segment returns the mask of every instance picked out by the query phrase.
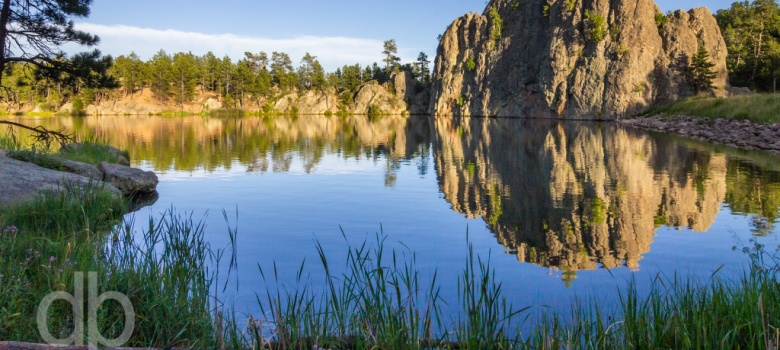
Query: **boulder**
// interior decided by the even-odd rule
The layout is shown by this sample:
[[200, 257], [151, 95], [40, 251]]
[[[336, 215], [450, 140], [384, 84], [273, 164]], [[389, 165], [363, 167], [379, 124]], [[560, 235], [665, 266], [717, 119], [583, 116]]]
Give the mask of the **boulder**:
[[723, 95], [727, 86], [726, 45], [714, 16], [708, 9], [702, 8], [664, 15], [652, 0], [595, 0], [591, 1], [505, 0], [491, 0], [483, 14], [468, 14], [454, 21], [444, 33], [438, 46], [429, 111], [437, 115], [455, 115], [614, 119], [646, 110], [651, 106], [693, 95], [694, 90], [685, 74], [693, 57], [701, 45], [708, 50], [715, 74], [714, 85]]
[[98, 169], [94, 166], [85, 163], [68, 160], [62, 160], [61, 166], [61, 170], [69, 173], [76, 174], [83, 176], [87, 178], [98, 180], [102, 181], [103, 177], [103, 173]]
[[103, 180], [119, 189], [125, 195], [130, 195], [138, 193], [154, 192], [158, 183], [158, 179], [155, 173], [138, 169], [123, 165], [103, 162], [100, 165], [100, 169], [103, 173]]
[[[80, 175], [43, 168], [31, 163], [16, 160], [0, 155], [0, 198], [0, 206], [12, 204], [31, 199], [38, 195], [42, 191], [49, 190], [56, 191], [60, 191], [66, 183], [72, 184], [76, 183], [83, 187], [95, 181]], [[119, 195], [120, 191], [114, 186], [106, 183], [104, 188]]]

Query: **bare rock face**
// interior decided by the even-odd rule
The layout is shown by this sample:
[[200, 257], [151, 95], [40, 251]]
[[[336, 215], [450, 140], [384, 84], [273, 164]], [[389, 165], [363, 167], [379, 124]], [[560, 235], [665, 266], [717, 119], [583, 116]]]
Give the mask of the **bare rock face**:
[[390, 82], [392, 83], [395, 95], [407, 101], [411, 100], [415, 95], [415, 81], [410, 72], [406, 71], [402, 71], [398, 72], [394, 72], [390, 77]]
[[289, 112], [295, 108], [300, 114], [321, 114], [327, 111], [334, 112], [338, 111], [338, 98], [334, 93], [330, 92], [327, 93], [318, 91], [305, 91], [301, 97], [298, 93], [294, 93], [284, 96], [275, 103], [275, 109], [281, 112]]
[[158, 181], [158, 177], [152, 172], [146, 171], [122, 165], [103, 162], [100, 165], [100, 169], [103, 173], [103, 180], [119, 189], [125, 195], [131, 195], [139, 193], [155, 192]]
[[642, 111], [653, 105], [692, 95], [694, 91], [686, 75], [690, 60], [702, 45], [708, 50], [717, 76], [713, 84], [722, 92], [727, 87], [726, 46], [716, 22], [710, 11], [704, 8], [664, 16], [651, 0], [595, 0], [591, 1], [505, 0], [491, 0], [483, 15], [468, 14], [454, 21], [443, 35], [438, 49], [434, 74], [430, 111], [437, 115], [616, 118]]
[[350, 110], [356, 114], [367, 114], [371, 105], [375, 106], [385, 113], [394, 114], [400, 114], [407, 111], [407, 103], [402, 99], [391, 93], [384, 87], [376, 83], [368, 83], [361, 86], [354, 99], [355, 104]]

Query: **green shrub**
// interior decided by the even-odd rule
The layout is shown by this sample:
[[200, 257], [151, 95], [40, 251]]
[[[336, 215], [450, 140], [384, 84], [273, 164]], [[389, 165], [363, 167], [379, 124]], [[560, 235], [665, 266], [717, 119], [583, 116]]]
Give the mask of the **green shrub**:
[[466, 65], [468, 70], [470, 71], [474, 71], [476, 67], [476, 64], [473, 58], [474, 57], [469, 57]]
[[585, 16], [589, 22], [588, 31], [588, 35], [591, 40], [595, 42], [599, 42], [605, 39], [607, 31], [607, 27], [605, 18], [599, 14], [586, 10]]
[[571, 12], [572, 10], [573, 12], [577, 3], [577, 0], [566, 0], [566, 9]]
[[493, 48], [497, 47], [501, 40], [504, 27], [504, 23], [503, 20], [498, 12], [497, 8], [495, 6], [490, 9], [490, 15], [492, 22], [491, 32], [491, 36], [493, 40]]
[[655, 22], [660, 31], [668, 22], [669, 20], [668, 16], [667, 16], [662, 13], [659, 12], [655, 14]]
[[79, 97], [75, 97], [72, 102], [72, 106], [71, 115], [77, 116], [81, 116], [86, 114], [84, 110], [84, 101]]
[[374, 104], [371, 104], [369, 107], [367, 114], [370, 116], [380, 116], [384, 114], [380, 107]]

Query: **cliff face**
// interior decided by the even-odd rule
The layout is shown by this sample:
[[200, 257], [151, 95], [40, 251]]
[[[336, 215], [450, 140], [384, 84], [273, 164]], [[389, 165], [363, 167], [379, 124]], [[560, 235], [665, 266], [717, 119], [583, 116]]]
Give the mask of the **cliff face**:
[[702, 45], [708, 50], [717, 76], [713, 84], [719, 89], [727, 87], [726, 46], [716, 22], [710, 11], [704, 8], [664, 16], [651, 0], [491, 0], [483, 15], [468, 14], [454, 21], [443, 35], [437, 53], [431, 102], [431, 112], [438, 115], [613, 118], [642, 111], [652, 105], [692, 95], [694, 91], [686, 76], [690, 60]]

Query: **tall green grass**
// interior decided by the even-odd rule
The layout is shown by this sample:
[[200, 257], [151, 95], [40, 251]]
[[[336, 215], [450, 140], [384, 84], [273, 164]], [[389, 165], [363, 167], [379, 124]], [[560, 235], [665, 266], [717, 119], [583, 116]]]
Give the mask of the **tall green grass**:
[[63, 147], [57, 152], [53, 152], [49, 149], [41, 148], [34, 145], [27, 147], [18, 142], [14, 137], [7, 137], [5, 138], [0, 138], [0, 149], [4, 149], [8, 150], [6, 156], [22, 161], [29, 162], [48, 169], [61, 170], [63, 167], [63, 160], [68, 160], [80, 162], [96, 166], [103, 162], [114, 163], [112, 164], [120, 163], [121, 157], [129, 161], [129, 153], [126, 151], [116, 151], [104, 143], [89, 141], [79, 143], [78, 147]]
[[[203, 223], [194, 221], [191, 216], [176, 214], [172, 208], [156, 220], [150, 220], [142, 231], [138, 232], [132, 220], [121, 221], [128, 203], [94, 185], [83, 188], [73, 185], [58, 193], [49, 192], [30, 202], [0, 209], [0, 339], [42, 343], [36, 322], [37, 307], [45, 295], [57, 291], [73, 293], [75, 272], [97, 272], [99, 293], [113, 291], [125, 294], [131, 301], [135, 311], [135, 330], [127, 346], [164, 348], [175, 347], [206, 349], [227, 348], [225, 343], [241, 344], [233, 336], [241, 334], [230, 320], [224, 317], [229, 311], [215, 299], [216, 292], [212, 290], [217, 275], [208, 267], [218, 265], [222, 252], [211, 248], [204, 238]], [[119, 304], [109, 302], [102, 305], [97, 316], [102, 335], [109, 339], [117, 337], [124, 328], [124, 311]], [[66, 337], [74, 327], [71, 305], [55, 302], [49, 310], [48, 317], [49, 328], [55, 336]]]
[[695, 97], [683, 99], [664, 106], [654, 108], [646, 114], [652, 115], [663, 114], [671, 115], [679, 114], [712, 118], [747, 120], [757, 123], [767, 124], [780, 123], [780, 94], [749, 94], [747, 95], [740, 95], [723, 98], [707, 97]]
[[[129, 296], [136, 313], [135, 331], [127, 346], [164, 348], [221, 349], [439, 349], [656, 349], [681, 348], [776, 349], [780, 341], [780, 257], [759, 245], [744, 249], [748, 265], [742, 275], [730, 276], [716, 270], [706, 282], [678, 276], [655, 278], [647, 293], [631, 282], [614, 305], [601, 305], [591, 300], [574, 301], [570, 312], [513, 307], [489, 261], [476, 255], [471, 246], [457, 282], [457, 300], [444, 300], [436, 271], [420, 271], [415, 253], [407, 249], [388, 249], [384, 234], [356, 245], [349, 244], [337, 267], [323, 246], [317, 243], [322, 283], [315, 284], [304, 261], [294, 276], [280, 276], [277, 266], [258, 270], [268, 292], [256, 297], [262, 315], [244, 318], [219, 300], [227, 285], [220, 282], [218, 272], [235, 267], [236, 229], [227, 229], [232, 245], [226, 249], [215, 249], [204, 239], [204, 223], [172, 209], [138, 227], [131, 219], [121, 221], [127, 204], [96, 186], [85, 188], [74, 185], [59, 193], [47, 193], [29, 203], [0, 209], [0, 340], [42, 342], [35, 323], [35, 312], [43, 296], [54, 291], [74, 291], [74, 272], [97, 272], [99, 292], [116, 291]], [[124, 328], [124, 313], [119, 305], [105, 303], [98, 314], [98, 323], [105, 337], [116, 337]], [[67, 335], [74, 325], [68, 303], [54, 303], [49, 313], [49, 326], [54, 335]], [[455, 316], [442, 314], [444, 306], [456, 309]]]
[[293, 286], [283, 285], [274, 265], [269, 291], [257, 300], [265, 317], [261, 322], [249, 322], [247, 348], [287, 349], [327, 348], [332, 349], [686, 349], [694, 348], [743, 349], [777, 349], [780, 336], [780, 260], [760, 247], [746, 250], [751, 265], [744, 274], [735, 278], [719, 278], [717, 270], [708, 281], [699, 283], [690, 278], [657, 276], [647, 294], [640, 293], [635, 282], [619, 294], [619, 303], [605, 307], [594, 301], [573, 301], [571, 312], [512, 308], [488, 261], [475, 256], [470, 248], [468, 260], [457, 284], [460, 317], [450, 321], [441, 314], [441, 303], [452, 302], [441, 299], [435, 273], [429, 283], [421, 284], [413, 253], [386, 252], [383, 237], [372, 245], [362, 244], [349, 250], [345, 272], [335, 275], [321, 246], [317, 245], [326, 283], [323, 289], [310, 285], [302, 263]]
[[61, 158], [93, 165], [97, 166], [102, 162], [114, 163], [115, 164], [120, 162], [120, 156], [129, 161], [129, 153], [126, 151], [117, 152], [108, 147], [105, 142], [87, 141], [82, 141], [77, 148], [62, 147], [55, 155]]
[[603, 312], [596, 303], [577, 304], [568, 318], [561, 314], [545, 316], [523, 346], [529, 348], [640, 349], [777, 349], [780, 339], [780, 291], [777, 256], [772, 256], [769, 265], [764, 261], [769, 255], [763, 251], [753, 251], [753, 263], [749, 271], [734, 279], [728, 278], [720, 279], [715, 273], [707, 283], [697, 283], [688, 278], [676, 276], [670, 278], [656, 277], [648, 295], [639, 294], [635, 283], [631, 283], [627, 291], [620, 293], [619, 310], [614, 313]]
[[20, 148], [20, 144], [14, 134], [10, 133], [4, 133], [0, 132], [0, 149], [9, 150], [16, 150]]

